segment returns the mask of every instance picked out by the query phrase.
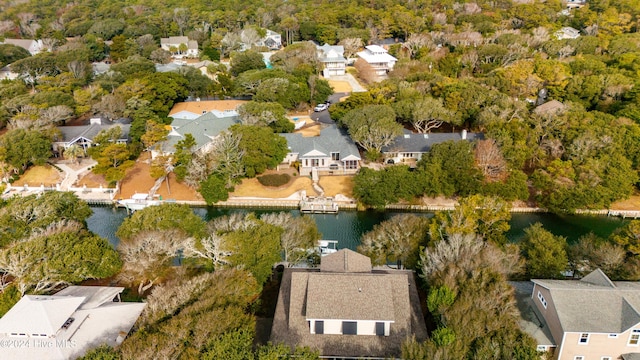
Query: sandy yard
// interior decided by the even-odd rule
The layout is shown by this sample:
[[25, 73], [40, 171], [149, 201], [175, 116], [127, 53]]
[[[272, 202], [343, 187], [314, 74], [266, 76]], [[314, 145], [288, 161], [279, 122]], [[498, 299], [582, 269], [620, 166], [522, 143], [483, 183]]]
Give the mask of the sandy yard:
[[[148, 162], [149, 156], [147, 153], [140, 156], [134, 167], [128, 170], [125, 177], [121, 182], [120, 192], [116, 194], [116, 198], [120, 198], [124, 199], [129, 198], [136, 193], [148, 193], [155, 183], [156, 180], [150, 176], [150, 166]], [[165, 181], [156, 191], [156, 195], [162, 196], [163, 199], [171, 199], [189, 201], [203, 200], [198, 192], [185, 184], [176, 182], [174, 173], [169, 175], [169, 190]]]
[[618, 201], [612, 204], [610, 208], [613, 210], [629, 210], [634, 211], [640, 209], [640, 193], [636, 192], [628, 199]]
[[330, 86], [333, 88], [334, 92], [345, 92], [349, 93], [352, 92], [352, 88], [350, 84], [346, 81], [328, 80]]
[[55, 168], [48, 164], [41, 166], [33, 166], [26, 171], [19, 179], [12, 183], [13, 187], [23, 186], [26, 184], [29, 186], [38, 186], [43, 185], [48, 187], [52, 187], [61, 182], [64, 175]]
[[319, 184], [325, 192], [325, 196], [335, 197], [338, 194], [348, 197], [353, 198], [353, 176], [321, 176], [319, 180]]

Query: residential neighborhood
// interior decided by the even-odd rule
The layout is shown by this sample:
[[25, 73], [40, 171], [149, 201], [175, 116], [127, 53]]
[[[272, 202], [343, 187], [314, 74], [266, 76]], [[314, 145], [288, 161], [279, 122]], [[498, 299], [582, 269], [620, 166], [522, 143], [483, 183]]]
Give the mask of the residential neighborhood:
[[28, 0], [0, 3], [0, 359], [247, 359], [406, 359], [631, 360], [640, 358], [640, 121], [640, 6], [637, 0], [537, 2], [525, 0], [454, 2], [237, 1], [233, 2], [38, 1]]

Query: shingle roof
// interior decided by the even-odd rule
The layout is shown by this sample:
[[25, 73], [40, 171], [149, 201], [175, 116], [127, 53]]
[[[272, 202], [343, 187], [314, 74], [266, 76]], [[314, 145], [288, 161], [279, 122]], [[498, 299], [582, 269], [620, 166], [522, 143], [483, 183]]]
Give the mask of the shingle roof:
[[61, 132], [63, 141], [69, 143], [76, 142], [80, 137], [85, 138], [89, 140], [93, 140], [96, 135], [101, 131], [117, 126], [121, 127], [122, 131], [121, 139], [127, 139], [129, 136], [130, 124], [89, 124], [91, 125], [71, 126], [61, 126], [56, 128]]
[[162, 151], [172, 153], [175, 151], [175, 146], [179, 141], [183, 140], [186, 134], [191, 134], [194, 138], [196, 143], [195, 150], [200, 149], [223, 131], [240, 122], [237, 116], [219, 118], [212, 113], [209, 112], [193, 120], [178, 120], [179, 126], [174, 132], [180, 135], [174, 135], [170, 134], [166, 140], [160, 144]]
[[313, 319], [373, 320], [382, 321], [394, 321], [395, 317], [392, 297], [384, 294], [391, 294], [392, 286], [389, 278], [383, 275], [363, 274], [336, 274], [332, 273], [326, 274], [322, 272], [308, 274], [306, 319]]
[[321, 263], [320, 268], [322, 272], [358, 273], [370, 273], [372, 269], [371, 260], [370, 258], [366, 256], [349, 249], [341, 249], [341, 250], [323, 257]]
[[551, 115], [560, 112], [565, 109], [565, 105], [559, 101], [555, 100], [552, 100], [536, 107], [533, 112], [536, 114], [541, 115]]
[[348, 61], [344, 58], [344, 47], [340, 45], [332, 46], [325, 43], [324, 45], [315, 47], [319, 50], [319, 60], [322, 62], [344, 62]]
[[[270, 339], [273, 343], [284, 343], [290, 346], [308, 346], [314, 349], [318, 349], [323, 356], [378, 357], [399, 356], [401, 343], [409, 336], [414, 335], [418, 341], [423, 341], [427, 335], [413, 272], [397, 270], [382, 271], [378, 270], [364, 273], [344, 272], [330, 272], [307, 269], [286, 268], [283, 276]], [[311, 334], [307, 319], [377, 320], [384, 321], [392, 321], [389, 336], [346, 335]], [[358, 256], [344, 256], [354, 252], [342, 250], [322, 258], [321, 263], [335, 260], [363, 262]], [[342, 266], [349, 269], [353, 266]]]
[[[462, 141], [462, 133], [442, 133], [420, 134], [414, 134], [407, 130], [404, 130], [404, 134], [395, 138], [391, 144], [382, 148], [382, 153], [397, 152], [416, 152], [425, 153], [429, 151], [433, 145], [442, 143], [448, 141]], [[466, 133], [466, 141], [472, 141], [484, 139], [484, 134], [480, 133]]]
[[287, 140], [290, 152], [299, 154], [299, 158], [305, 158], [305, 155], [311, 153], [317, 158], [317, 152], [329, 157], [331, 152], [340, 152], [340, 159], [345, 159], [349, 157], [354, 160], [361, 160], [357, 147], [353, 141], [345, 131], [339, 129], [333, 124], [321, 130], [320, 136], [310, 137], [304, 137], [298, 133], [279, 134]]
[[595, 270], [580, 281], [570, 280], [531, 280], [536, 284], [549, 290], [555, 306], [563, 331], [568, 332], [586, 332], [621, 333], [640, 322], [640, 282], [611, 282], [601, 271]]
[[169, 113], [169, 117], [179, 112], [184, 111], [190, 112], [198, 115], [203, 113], [203, 111], [209, 112], [213, 110], [223, 111], [230, 110], [236, 110], [238, 106], [247, 102], [249, 102], [245, 100], [214, 100], [210, 101], [196, 101], [180, 102], [175, 104]]

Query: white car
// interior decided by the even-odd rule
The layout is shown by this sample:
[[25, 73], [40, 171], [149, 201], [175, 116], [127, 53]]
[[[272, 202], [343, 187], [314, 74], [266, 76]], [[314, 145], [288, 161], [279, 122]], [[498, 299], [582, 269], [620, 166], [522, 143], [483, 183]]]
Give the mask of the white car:
[[323, 111], [328, 109], [328, 104], [324, 103], [320, 104], [319, 104], [315, 107], [314, 108], [314, 112], [318, 112]]

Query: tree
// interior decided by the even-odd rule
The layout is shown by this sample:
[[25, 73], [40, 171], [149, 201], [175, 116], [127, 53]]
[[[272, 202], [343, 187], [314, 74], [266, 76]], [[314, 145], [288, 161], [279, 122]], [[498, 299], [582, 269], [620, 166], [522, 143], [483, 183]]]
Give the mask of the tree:
[[84, 280], [111, 277], [119, 271], [121, 264], [117, 254], [106, 240], [84, 229], [82, 225], [76, 222], [60, 222], [41, 233], [36, 233], [20, 242], [13, 243], [0, 251], [0, 269], [4, 272], [10, 274], [22, 294], [31, 289], [35, 292], [49, 291], [63, 284], [78, 283]]
[[72, 162], [80, 162], [80, 157], [84, 156], [86, 154], [85, 153], [84, 149], [76, 144], [72, 144], [72, 145], [66, 148], [63, 153], [64, 158]]
[[623, 247], [626, 252], [630, 255], [636, 257], [640, 255], [640, 221], [636, 220], [632, 220], [626, 225], [612, 234], [611, 238], [613, 242]]
[[500, 149], [492, 138], [487, 140], [481, 140], [476, 143], [475, 154], [476, 165], [482, 172], [486, 180], [490, 182], [503, 179], [506, 175], [507, 170], [507, 165]]
[[355, 54], [363, 47], [363, 43], [362, 39], [358, 38], [343, 38], [338, 44], [344, 46], [344, 55], [347, 60], [354, 57]]
[[526, 273], [529, 278], [540, 278], [544, 279], [551, 278], [561, 278], [568, 265], [568, 260], [566, 252], [566, 238], [554, 235], [543, 228], [542, 224], [537, 223], [524, 230], [526, 231], [521, 246], [523, 255], [526, 260]]
[[287, 109], [293, 109], [301, 103], [306, 101], [309, 97], [309, 90], [306, 83], [301, 84], [286, 78], [271, 78], [263, 81], [260, 84], [257, 88], [254, 98], [255, 101], [266, 102], [273, 102], [278, 103]]
[[395, 112], [389, 105], [366, 105], [360, 109], [352, 110], [345, 115], [341, 122], [349, 131], [350, 136], [366, 151], [372, 155], [380, 153], [383, 147], [391, 143], [394, 138], [402, 134], [402, 126], [395, 121]]
[[147, 231], [158, 231], [174, 229], [178, 229], [185, 233], [187, 237], [202, 238], [205, 234], [205, 225], [202, 219], [194, 213], [189, 206], [180, 204], [163, 204], [158, 206], [151, 206], [135, 212], [131, 217], [126, 218], [117, 230], [116, 234], [121, 240], [131, 238], [140, 232]]
[[[286, 122], [291, 124], [291, 130], [293, 130], [293, 125], [286, 117], [286, 110], [282, 105], [276, 102], [262, 102], [253, 101], [243, 104], [238, 107], [238, 111], [242, 124], [247, 125], [255, 125], [268, 126], [273, 123], [282, 124]], [[289, 131], [277, 131], [280, 132], [291, 132]]]
[[403, 266], [412, 269], [418, 265], [419, 249], [421, 246], [426, 245], [429, 219], [420, 216], [412, 215], [398, 215], [375, 226], [372, 231], [363, 234], [361, 243], [358, 247], [358, 251], [370, 257], [373, 265], [385, 265], [390, 261], [396, 261]]
[[187, 175], [187, 170], [191, 163], [192, 155], [192, 149], [196, 144], [194, 137], [190, 134], [186, 134], [184, 139], [180, 140], [175, 146], [175, 151], [173, 155], [173, 160], [174, 172], [178, 181], [182, 181]]
[[433, 145], [429, 152], [422, 156], [417, 165], [418, 175], [419, 181], [423, 181], [426, 195], [437, 195], [442, 194], [446, 196], [452, 196], [454, 193], [463, 196], [478, 193], [481, 182], [482, 174], [474, 165], [473, 145], [467, 141], [449, 141], [442, 143]]
[[199, 191], [208, 205], [214, 204], [220, 201], [226, 201], [228, 198], [228, 194], [229, 190], [226, 185], [228, 184], [221, 174], [215, 174], [215, 173], [208, 176], [206, 180], [200, 183]]
[[230, 128], [231, 133], [240, 138], [238, 148], [245, 153], [242, 158], [242, 162], [244, 166], [245, 174], [249, 177], [253, 177], [263, 172], [268, 168], [273, 168], [280, 164], [288, 152], [286, 139], [276, 134], [269, 128], [255, 126], [241, 125], [235, 125]]
[[436, 99], [428, 96], [418, 100], [412, 99], [403, 100], [392, 105], [397, 115], [400, 119], [411, 124], [418, 133], [427, 133], [439, 127], [444, 123], [457, 122], [450, 120], [454, 117], [454, 113], [445, 108], [441, 99]]
[[283, 254], [283, 261], [292, 266], [300, 263], [309, 257], [309, 251], [315, 249], [317, 245], [317, 241], [322, 237], [318, 231], [317, 226], [313, 218], [306, 216], [294, 217], [289, 213], [280, 212], [264, 214], [260, 218], [261, 221], [284, 229], [280, 237], [280, 244]]
[[168, 131], [165, 125], [156, 122], [152, 120], [148, 120], [146, 124], [146, 130], [144, 134], [140, 139], [145, 146], [149, 150], [155, 145], [167, 139]]
[[21, 47], [15, 45], [9, 44], [0, 44], [0, 67], [3, 67], [16, 61], [22, 59], [23, 59], [28, 57], [32, 55], [25, 49]]
[[33, 233], [41, 232], [58, 222], [77, 222], [83, 224], [92, 213], [87, 203], [81, 200], [73, 192], [46, 192], [38, 196], [34, 195], [22, 197], [14, 197], [7, 201], [0, 209], [0, 248], [13, 242], [26, 237]]
[[237, 52], [232, 55], [230, 63], [231, 68], [230, 70], [232, 75], [237, 76], [242, 73], [249, 70], [260, 69], [265, 69], [266, 65], [263, 60], [263, 56], [259, 53], [251, 50], [248, 50], [243, 52]]
[[16, 129], [6, 132], [0, 139], [0, 148], [4, 148], [4, 161], [11, 166], [19, 173], [27, 169], [29, 165], [43, 165], [51, 155], [51, 141], [41, 131], [33, 130]]

